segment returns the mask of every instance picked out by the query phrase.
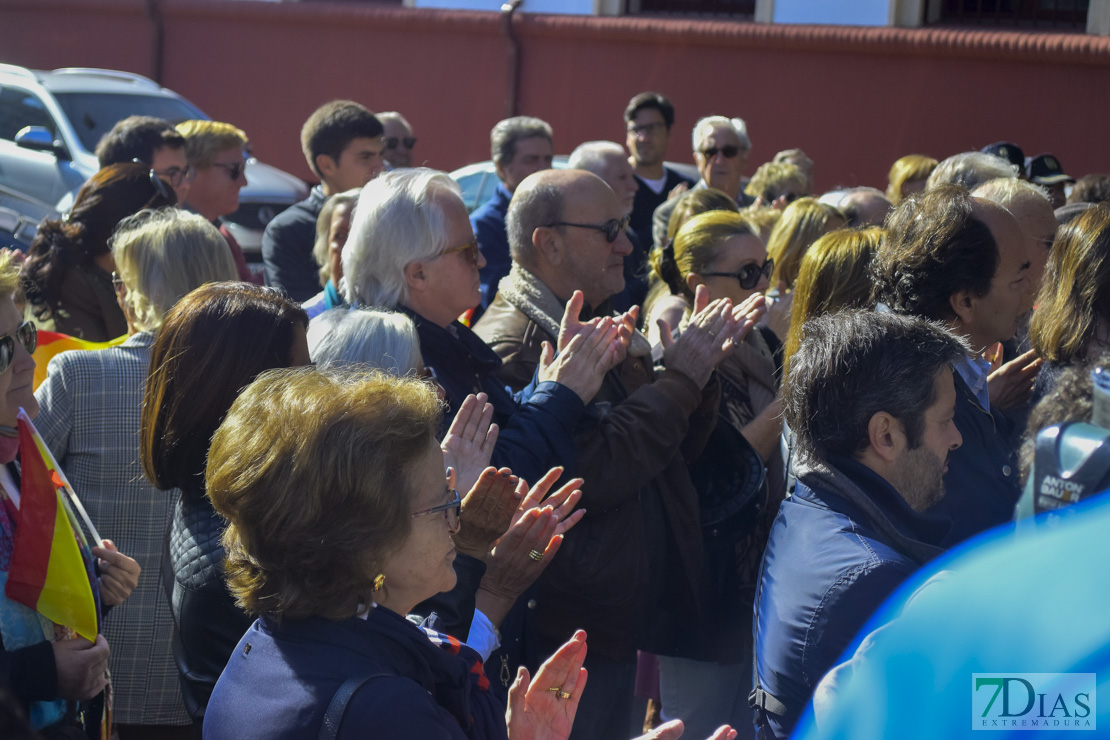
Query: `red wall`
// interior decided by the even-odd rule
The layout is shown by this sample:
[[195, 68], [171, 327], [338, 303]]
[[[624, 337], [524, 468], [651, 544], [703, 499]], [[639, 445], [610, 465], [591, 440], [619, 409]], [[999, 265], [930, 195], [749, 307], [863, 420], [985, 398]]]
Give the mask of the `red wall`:
[[[557, 152], [567, 153], [583, 140], [624, 137], [621, 113], [630, 96], [652, 88], [671, 96], [679, 113], [668, 157], [689, 161], [689, 129], [699, 116], [718, 112], [746, 118], [754, 145], [748, 172], [781, 149], [801, 146], [816, 161], [818, 186], [869, 184], [883, 187], [889, 163], [905, 153], [925, 153], [939, 158], [1001, 139], [1015, 140], [1030, 155], [1051, 149], [1073, 175], [1110, 170], [1106, 125], [1110, 118], [1110, 39], [1069, 34], [783, 26], [704, 21], [524, 15], [513, 22], [522, 47], [518, 112], [542, 117], [554, 126]], [[347, 3], [284, 4], [246, 1], [158, 0], [164, 28], [161, 82], [192, 100], [211, 115], [246, 129], [260, 158], [309, 179], [310, 174], [299, 151], [299, 126], [316, 106], [335, 97], [353, 98], [376, 110], [400, 109], [417, 130], [417, 154], [430, 165], [447, 170], [489, 157], [488, 130], [505, 114], [508, 48], [497, 13], [405, 9]], [[0, 0], [0, 61], [34, 67], [99, 66], [155, 75], [157, 52], [153, 23], [144, 0]]]

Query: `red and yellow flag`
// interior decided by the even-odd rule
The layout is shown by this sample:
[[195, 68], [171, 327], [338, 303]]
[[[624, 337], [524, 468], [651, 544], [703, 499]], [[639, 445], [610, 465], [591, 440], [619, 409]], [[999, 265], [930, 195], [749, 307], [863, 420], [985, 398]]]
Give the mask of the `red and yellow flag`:
[[46, 377], [49, 360], [61, 352], [73, 350], [93, 350], [104, 349], [122, 344], [129, 337], [125, 335], [106, 342], [94, 342], [51, 331], [39, 330], [37, 347], [33, 355], [36, 364], [33, 380], [33, 387], [36, 391]]
[[64, 496], [62, 478], [52, 464], [39, 435], [21, 412], [18, 422], [21, 469], [19, 520], [16, 529], [10, 570], [5, 592], [8, 597], [38, 612], [56, 624], [69, 627], [90, 641], [95, 641], [98, 629], [97, 609], [86, 562], [82, 557], [78, 538], [85, 540]]

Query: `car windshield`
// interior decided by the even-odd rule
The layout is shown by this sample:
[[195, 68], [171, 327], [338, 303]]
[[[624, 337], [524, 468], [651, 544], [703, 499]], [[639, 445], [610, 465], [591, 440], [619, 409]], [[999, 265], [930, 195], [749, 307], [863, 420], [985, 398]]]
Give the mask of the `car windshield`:
[[161, 118], [175, 124], [185, 120], [208, 118], [202, 112], [183, 100], [167, 96], [153, 96], [129, 94], [109, 94], [96, 92], [78, 93], [55, 93], [55, 97], [75, 131], [85, 149], [92, 152], [103, 135], [108, 132], [115, 123], [130, 115], [141, 115]]

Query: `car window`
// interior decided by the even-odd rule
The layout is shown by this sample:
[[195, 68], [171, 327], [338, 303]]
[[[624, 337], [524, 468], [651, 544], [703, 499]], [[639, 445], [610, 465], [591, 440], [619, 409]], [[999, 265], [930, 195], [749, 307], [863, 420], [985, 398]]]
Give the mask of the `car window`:
[[84, 148], [92, 152], [102, 136], [106, 133], [119, 121], [128, 116], [139, 115], [161, 118], [175, 124], [190, 119], [208, 119], [203, 113], [183, 100], [167, 96], [83, 92], [79, 93], [55, 93], [55, 98], [73, 127]]
[[52, 135], [56, 133], [55, 123], [41, 100], [31, 93], [15, 88], [7, 87], [0, 90], [0, 139], [13, 141], [18, 132], [28, 126], [41, 126], [47, 129]]

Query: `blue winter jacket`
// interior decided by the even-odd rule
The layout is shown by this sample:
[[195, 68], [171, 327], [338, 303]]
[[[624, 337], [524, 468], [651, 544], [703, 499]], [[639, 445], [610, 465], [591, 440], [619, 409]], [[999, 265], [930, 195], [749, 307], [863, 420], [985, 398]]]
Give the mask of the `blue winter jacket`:
[[491, 199], [473, 212], [470, 217], [479, 247], [486, 261], [486, 265], [480, 269], [481, 297], [481, 309], [487, 308], [496, 295], [500, 280], [509, 273], [512, 262], [509, 247], [505, 221], [512, 194], [500, 183]]
[[851, 459], [833, 456], [828, 464], [795, 464], [798, 480], [794, 494], [783, 502], [772, 528], [762, 562], [754, 625], [757, 674], [760, 688], [785, 705], [785, 714], [757, 712], [757, 721], [765, 717], [765, 733], [778, 738], [787, 737], [820, 678], [833, 665], [877, 606], [924, 563], [941, 553], [939, 544], [950, 526], [947, 520], [916, 514], [888, 482], [866, 466]]

